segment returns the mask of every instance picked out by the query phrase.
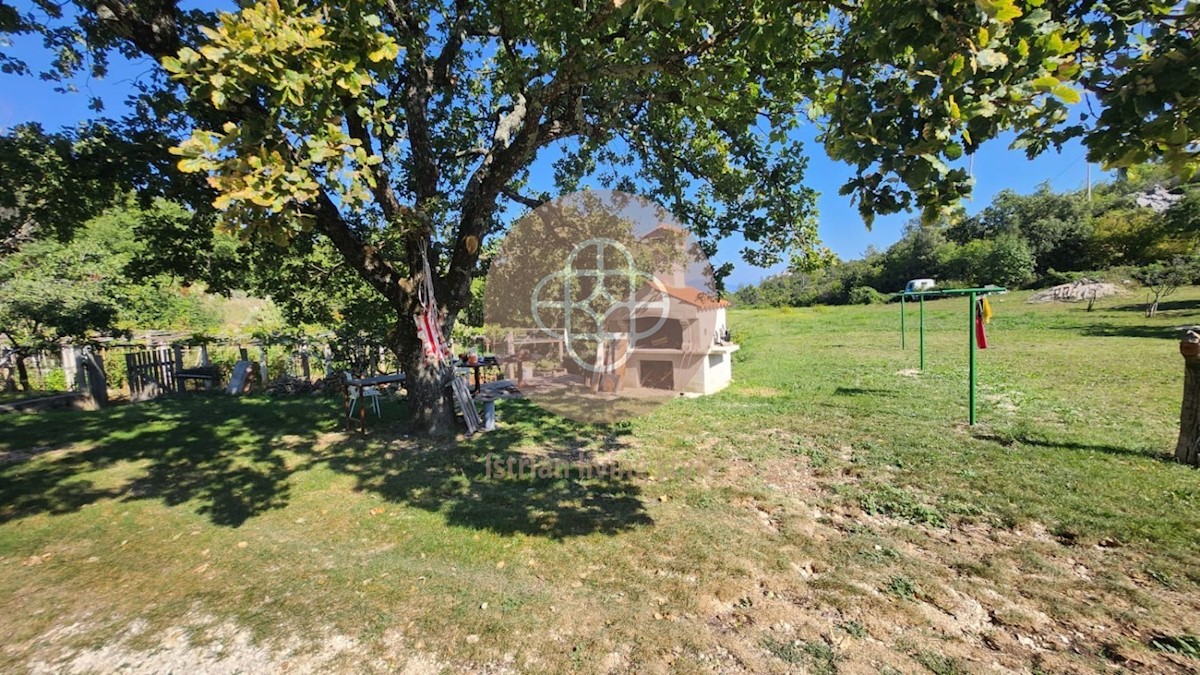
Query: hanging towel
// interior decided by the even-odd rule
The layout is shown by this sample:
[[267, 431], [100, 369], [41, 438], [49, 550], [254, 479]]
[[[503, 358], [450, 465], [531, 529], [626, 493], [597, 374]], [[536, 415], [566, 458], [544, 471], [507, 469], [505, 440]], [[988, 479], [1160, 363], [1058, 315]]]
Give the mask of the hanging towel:
[[436, 318], [436, 305], [432, 305], [432, 312], [428, 311], [415, 314], [414, 318], [423, 349], [423, 355], [427, 363], [431, 365], [437, 365], [448, 359], [450, 355], [450, 347], [443, 334]]
[[424, 359], [429, 365], [439, 365], [451, 359], [451, 348], [443, 333], [439, 322], [440, 316], [435, 298], [432, 271], [424, 247], [421, 250], [423, 270], [422, 280], [417, 290], [418, 302], [421, 308], [413, 317], [422, 343]]
[[983, 318], [983, 322], [986, 324], [990, 322], [993, 316], [993, 312], [987, 297], [981, 299], [980, 303], [981, 307], [981, 314]]
[[985, 327], [984, 308], [983, 303], [987, 301], [982, 300], [977, 302], [975, 321], [976, 344], [979, 349], [987, 349], [988, 345]]

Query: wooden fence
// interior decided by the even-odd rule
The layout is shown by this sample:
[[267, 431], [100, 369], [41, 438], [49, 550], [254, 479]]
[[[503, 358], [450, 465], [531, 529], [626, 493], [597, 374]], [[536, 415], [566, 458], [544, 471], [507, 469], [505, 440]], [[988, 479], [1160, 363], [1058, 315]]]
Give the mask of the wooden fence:
[[130, 401], [135, 402], [144, 401], [175, 392], [177, 388], [175, 376], [176, 362], [171, 350], [167, 348], [127, 353], [126, 358], [128, 384], [130, 391]]

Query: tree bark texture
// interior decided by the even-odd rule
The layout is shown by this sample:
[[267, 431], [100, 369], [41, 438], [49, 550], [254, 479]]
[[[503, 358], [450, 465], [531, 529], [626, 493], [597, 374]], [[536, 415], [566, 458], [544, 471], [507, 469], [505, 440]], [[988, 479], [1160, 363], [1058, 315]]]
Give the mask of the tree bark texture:
[[1180, 429], [1174, 457], [1178, 462], [1194, 466], [1200, 466], [1200, 336], [1190, 333], [1180, 344], [1180, 350], [1185, 362], [1184, 389], [1180, 418]]
[[26, 365], [24, 353], [17, 352], [14, 357], [15, 364], [18, 376], [18, 381], [23, 392], [28, 392], [32, 390]]
[[411, 433], [421, 436], [444, 436], [454, 431], [454, 406], [442, 368], [425, 363], [422, 344], [418, 335], [413, 315], [401, 312], [396, 323], [393, 350], [398, 357], [406, 377], [405, 386], [411, 422]]

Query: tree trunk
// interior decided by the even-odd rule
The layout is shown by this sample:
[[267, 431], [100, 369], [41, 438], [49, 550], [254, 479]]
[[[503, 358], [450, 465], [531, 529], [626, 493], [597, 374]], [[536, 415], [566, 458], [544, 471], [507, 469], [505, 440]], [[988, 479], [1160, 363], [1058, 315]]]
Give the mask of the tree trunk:
[[394, 349], [406, 376], [405, 385], [411, 422], [411, 433], [421, 436], [443, 436], [453, 433], [455, 420], [453, 401], [441, 368], [427, 364], [423, 356], [423, 349], [412, 315], [400, 312], [394, 332]]
[[1184, 393], [1181, 409], [1179, 435], [1175, 452], [1175, 457], [1178, 462], [1200, 467], [1200, 336], [1190, 333], [1180, 344], [1180, 351], [1185, 361]]
[[22, 352], [18, 351], [14, 355], [14, 359], [19, 381], [22, 391], [27, 392], [32, 390], [25, 361], [26, 356]]

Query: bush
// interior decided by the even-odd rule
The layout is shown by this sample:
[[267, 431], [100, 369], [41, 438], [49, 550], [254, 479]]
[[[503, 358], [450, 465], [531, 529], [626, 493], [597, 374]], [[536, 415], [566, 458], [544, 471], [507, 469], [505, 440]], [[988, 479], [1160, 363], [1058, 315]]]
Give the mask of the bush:
[[734, 353], [732, 359], [734, 363], [740, 363], [747, 357], [748, 351], [746, 348], [746, 343], [749, 338], [748, 332], [742, 328], [732, 328], [730, 331], [730, 342], [741, 347], [738, 351]]
[[1092, 278], [1087, 272], [1081, 271], [1075, 271], [1059, 272], [1050, 267], [1036, 285], [1039, 287], [1051, 287], [1074, 282], [1084, 278]]
[[1034, 280], [1035, 259], [1025, 241], [1017, 236], [1005, 235], [992, 241], [991, 250], [982, 267], [992, 279], [989, 283], [994, 283], [1013, 288], [1022, 286]]
[[114, 349], [106, 349], [100, 354], [105, 374], [106, 384], [109, 389], [120, 390], [125, 388], [127, 384], [127, 364], [125, 358], [125, 352]]
[[888, 298], [875, 289], [869, 286], [859, 286], [851, 289], [848, 300], [850, 304], [868, 305], [873, 304], [884, 304]]
[[55, 368], [46, 375], [44, 381], [42, 388], [51, 391], [67, 391], [68, 389], [64, 370], [61, 368]]

